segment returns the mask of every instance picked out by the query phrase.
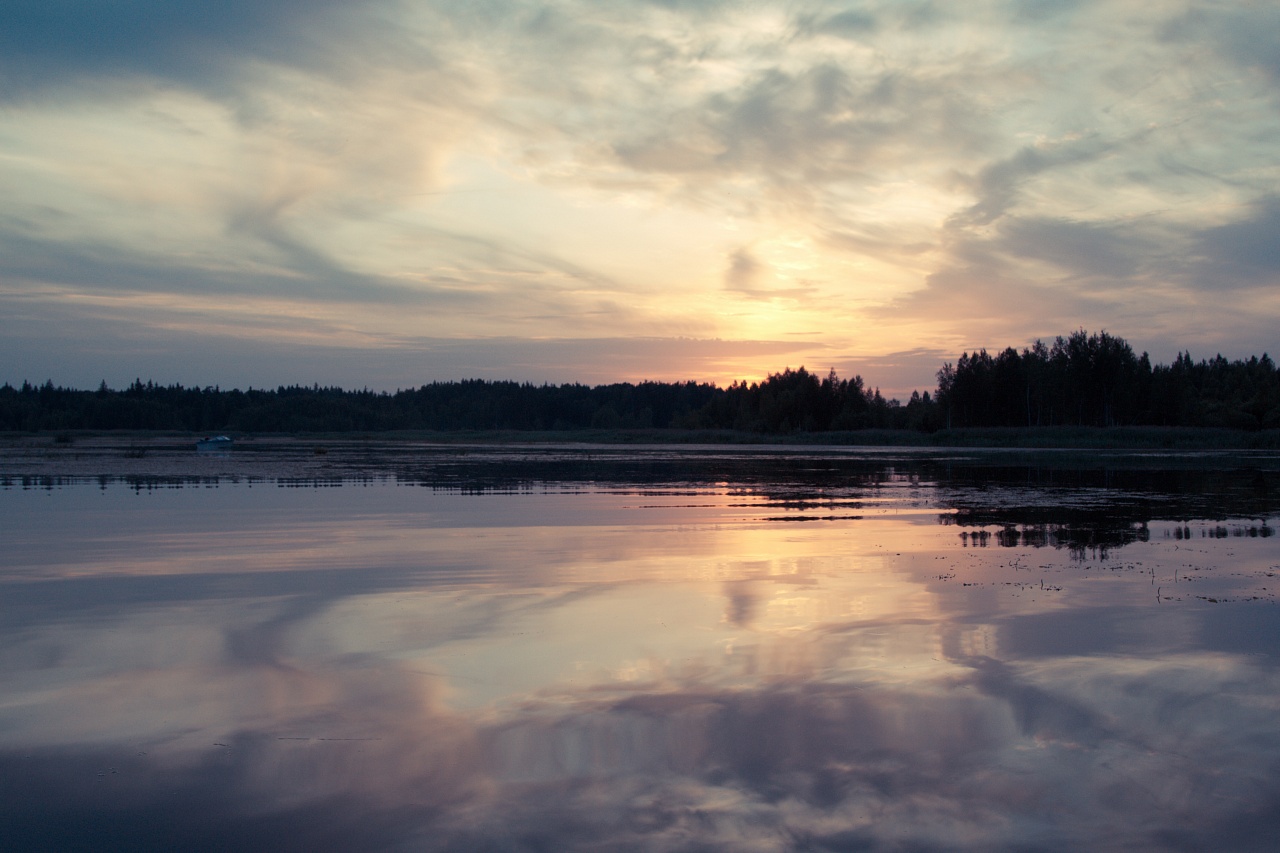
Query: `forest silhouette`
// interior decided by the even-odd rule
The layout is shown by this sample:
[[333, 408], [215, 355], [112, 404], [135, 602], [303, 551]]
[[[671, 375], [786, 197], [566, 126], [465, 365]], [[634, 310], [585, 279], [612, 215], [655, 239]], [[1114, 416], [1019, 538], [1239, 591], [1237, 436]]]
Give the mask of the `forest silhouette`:
[[45, 384], [0, 387], [0, 431], [136, 430], [263, 433], [379, 431], [725, 430], [774, 435], [875, 429], [931, 432], [979, 427], [1098, 427], [1143, 426], [1222, 428], [1253, 431], [1280, 428], [1280, 374], [1268, 355], [1230, 362], [1220, 355], [1198, 362], [1183, 352], [1170, 365], [1152, 365], [1147, 353], [1138, 356], [1123, 338], [1080, 330], [1047, 344], [1040, 340], [1020, 351], [1010, 347], [993, 355], [980, 348], [940, 367], [934, 391], [914, 392], [906, 402], [885, 398], [859, 376], [849, 379], [788, 368], [759, 382], [735, 382], [727, 387], [695, 382], [536, 385], [511, 381], [469, 380], [433, 383], [391, 393], [317, 386], [242, 390], [135, 382], [125, 389], [76, 390]]

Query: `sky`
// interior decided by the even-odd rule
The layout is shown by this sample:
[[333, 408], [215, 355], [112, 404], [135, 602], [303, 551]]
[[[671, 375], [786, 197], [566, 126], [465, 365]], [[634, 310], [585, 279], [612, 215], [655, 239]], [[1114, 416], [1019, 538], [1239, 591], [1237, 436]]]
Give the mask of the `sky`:
[[1280, 352], [1280, 5], [1242, 0], [1030, 0], [811, 2], [688, 0], [4, 0], [0, 23], [0, 382], [120, 387], [136, 379], [222, 388], [314, 383], [385, 390], [472, 377], [542, 383], [758, 379], [789, 366], [857, 375], [894, 396], [935, 387], [935, 370], [967, 349], [1017, 347], [1082, 328], [1119, 335], [1158, 361]]

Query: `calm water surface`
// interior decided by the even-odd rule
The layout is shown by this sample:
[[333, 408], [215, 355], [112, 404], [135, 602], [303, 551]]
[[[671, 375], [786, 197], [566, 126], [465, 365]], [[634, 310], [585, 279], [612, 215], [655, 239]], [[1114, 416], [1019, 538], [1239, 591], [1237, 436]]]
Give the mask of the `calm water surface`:
[[265, 454], [228, 473], [9, 477], [0, 481], [0, 825], [6, 849], [587, 850], [972, 850], [1273, 849], [1280, 822], [1280, 539], [1280, 464], [1274, 456], [1046, 455], [828, 451], [447, 448], [357, 465], [336, 449], [322, 476], [252, 476]]

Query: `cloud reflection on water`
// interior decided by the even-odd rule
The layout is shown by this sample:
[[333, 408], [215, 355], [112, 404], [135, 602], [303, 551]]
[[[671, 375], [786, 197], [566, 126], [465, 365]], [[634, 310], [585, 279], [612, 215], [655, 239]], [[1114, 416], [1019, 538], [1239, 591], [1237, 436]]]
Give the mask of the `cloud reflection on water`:
[[[1278, 565], [1265, 537], [1197, 535], [1231, 523], [1147, 520], [1150, 535], [1102, 556], [1018, 542], [964, 548], [955, 525], [936, 524], [944, 492], [920, 481], [860, 496], [862, 518], [796, 524], [764, 520], [774, 514], [805, 514], [823, 502], [781, 489], [768, 507], [742, 487], [687, 487], [679, 493], [584, 487], [572, 492], [465, 495], [380, 485], [322, 490], [182, 490], [146, 497], [72, 486], [43, 493], [0, 492], [11, 525], [33, 525], [10, 551], [0, 606], [0, 798], [5, 835], [25, 847], [59, 847], [503, 850], [1075, 849], [1269, 847], [1280, 806], [1274, 712], [1280, 691], [1280, 617], [1270, 600], [1245, 600]], [[91, 495], [100, 514], [82, 539], [59, 535], [65, 513], [82, 514]], [[1210, 593], [1235, 603], [1212, 605], [1195, 596]]]
[[151, 746], [144, 757], [108, 748], [74, 747], [4, 754], [6, 799], [23, 807], [13, 838], [52, 837], [74, 848], [85, 821], [95, 822], [95, 841], [128, 839], [155, 847], [169, 840], [199, 849], [278, 834], [281, 850], [416, 846], [422, 849], [512, 849], [610, 849], [879, 849], [905, 845], [918, 849], [1207, 847], [1223, 825], [1242, 827], [1235, 849], [1265, 849], [1271, 833], [1247, 834], [1248, 824], [1280, 806], [1271, 758], [1278, 746], [1269, 706], [1277, 676], [1214, 655], [1137, 663], [1065, 658], [1055, 669], [1023, 669], [986, 658], [967, 661], [956, 678], [894, 690], [851, 684], [792, 683], [751, 690], [700, 689], [695, 683], [659, 692], [600, 696], [586, 689], [566, 705], [530, 706], [500, 720], [453, 713], [408, 673], [337, 674], [323, 715], [275, 718], [270, 730], [242, 730], [219, 741], [173, 750]]

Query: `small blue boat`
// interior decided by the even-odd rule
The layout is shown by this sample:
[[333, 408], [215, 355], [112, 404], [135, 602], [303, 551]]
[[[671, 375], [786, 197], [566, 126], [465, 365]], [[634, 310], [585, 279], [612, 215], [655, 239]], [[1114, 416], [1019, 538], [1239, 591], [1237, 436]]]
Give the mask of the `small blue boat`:
[[229, 450], [233, 444], [233, 440], [229, 437], [224, 435], [207, 437], [201, 439], [196, 442], [196, 449], [199, 451], [214, 451]]

